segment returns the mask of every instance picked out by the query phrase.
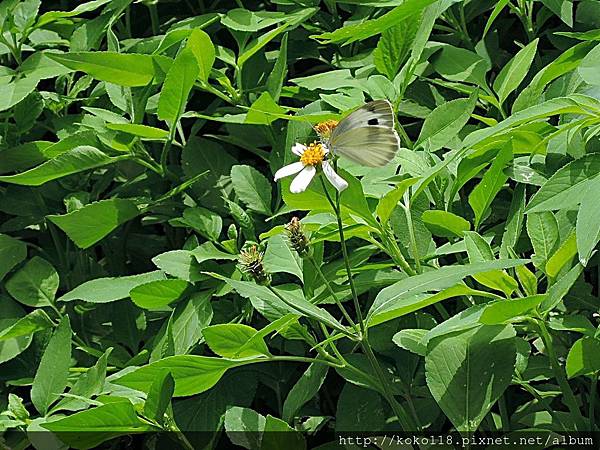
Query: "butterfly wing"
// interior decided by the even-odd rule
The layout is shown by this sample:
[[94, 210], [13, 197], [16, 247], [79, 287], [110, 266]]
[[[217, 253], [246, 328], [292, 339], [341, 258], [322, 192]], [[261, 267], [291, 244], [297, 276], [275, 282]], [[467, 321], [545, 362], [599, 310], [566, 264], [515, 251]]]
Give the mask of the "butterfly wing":
[[330, 149], [336, 154], [342, 155], [360, 164], [372, 167], [378, 167], [383, 166], [393, 159], [399, 146], [399, 138], [394, 129], [394, 116], [391, 104], [385, 100], [377, 100], [364, 105], [343, 119], [333, 131], [329, 141]]

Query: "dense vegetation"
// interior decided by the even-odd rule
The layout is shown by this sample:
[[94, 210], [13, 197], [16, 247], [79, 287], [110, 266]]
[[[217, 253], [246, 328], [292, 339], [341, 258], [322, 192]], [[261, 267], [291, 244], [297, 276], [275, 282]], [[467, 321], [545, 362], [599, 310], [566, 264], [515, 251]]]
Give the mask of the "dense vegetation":
[[[334, 432], [424, 431], [428, 433], [597, 431], [600, 360], [597, 245], [600, 237], [600, 3], [594, 0], [293, 0], [77, 1], [3, 0], [0, 7], [0, 442], [11, 448], [123, 448], [133, 441], [154, 448], [339, 448]], [[291, 148], [318, 140], [313, 125], [339, 119], [366, 102], [386, 98], [394, 108], [401, 145], [392, 163], [373, 169], [341, 157], [332, 164], [349, 187], [338, 193], [320, 171], [303, 193], [290, 193], [291, 177], [274, 183], [275, 171], [298, 160]]]

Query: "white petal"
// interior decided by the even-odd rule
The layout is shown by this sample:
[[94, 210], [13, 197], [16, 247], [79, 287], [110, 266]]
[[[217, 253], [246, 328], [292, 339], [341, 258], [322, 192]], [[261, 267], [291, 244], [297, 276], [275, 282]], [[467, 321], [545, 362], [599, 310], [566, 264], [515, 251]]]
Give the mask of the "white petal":
[[305, 145], [298, 143], [296, 143], [293, 147], [292, 145], [291, 151], [298, 156], [301, 156], [307, 148]]
[[323, 161], [322, 164], [323, 172], [329, 181], [338, 191], [342, 191], [348, 187], [348, 183], [341, 177], [336, 173], [331, 165], [328, 161]]
[[290, 186], [290, 191], [293, 193], [299, 193], [304, 192], [317, 172], [315, 166], [307, 166], [295, 177]]
[[325, 156], [326, 155], [329, 153], [329, 149], [326, 145], [322, 144], [322, 148], [324, 152]]
[[301, 171], [305, 167], [302, 162], [297, 162], [290, 164], [281, 168], [275, 173], [274, 177], [274, 181], [278, 181], [280, 179], [297, 173]]

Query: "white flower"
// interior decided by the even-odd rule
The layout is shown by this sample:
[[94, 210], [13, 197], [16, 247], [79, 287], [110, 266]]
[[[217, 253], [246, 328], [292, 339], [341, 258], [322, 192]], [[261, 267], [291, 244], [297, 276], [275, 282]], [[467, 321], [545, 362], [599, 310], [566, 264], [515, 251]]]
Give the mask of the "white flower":
[[291, 149], [294, 154], [300, 157], [300, 161], [284, 166], [275, 173], [274, 180], [277, 181], [281, 178], [297, 174], [290, 186], [291, 193], [299, 193], [304, 192], [315, 175], [317, 171], [317, 166], [320, 165], [326, 177], [333, 186], [340, 192], [348, 187], [348, 183], [335, 172], [330, 162], [324, 159], [330, 151], [323, 144], [315, 142], [307, 146], [297, 143]]

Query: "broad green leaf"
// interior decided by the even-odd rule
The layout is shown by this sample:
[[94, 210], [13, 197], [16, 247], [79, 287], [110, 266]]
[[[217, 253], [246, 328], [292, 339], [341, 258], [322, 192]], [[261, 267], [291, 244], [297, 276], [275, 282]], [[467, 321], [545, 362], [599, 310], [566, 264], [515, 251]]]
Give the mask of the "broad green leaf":
[[576, 341], [569, 351], [566, 362], [566, 368], [567, 376], [570, 378], [583, 375], [588, 375], [597, 376], [598, 372], [600, 372], [600, 358], [597, 357], [600, 353], [600, 341], [596, 338], [586, 336]]
[[75, 448], [95, 448], [103, 442], [114, 438], [123, 435], [156, 431], [157, 429], [139, 419], [132, 403], [127, 400], [123, 400], [110, 403], [73, 414], [51, 422], [47, 422], [41, 425], [56, 434], [60, 440]]
[[526, 190], [524, 184], [518, 184], [514, 189], [511, 202], [501, 243], [500, 254], [503, 258], [509, 256], [510, 252], [517, 244], [519, 237], [521, 236], [523, 224], [526, 198]]
[[289, 449], [306, 450], [306, 443], [302, 433], [296, 430], [282, 420], [267, 414], [261, 445], [261, 450], [272, 450]]
[[253, 362], [262, 361], [263, 359], [249, 359], [236, 361], [212, 357], [191, 355], [178, 355], [165, 358], [127, 373], [121, 376], [115, 377], [114, 382], [121, 385], [145, 392], [149, 391], [156, 377], [165, 370], [169, 370], [175, 381], [174, 396], [178, 397], [199, 394], [214, 386], [228, 369]]
[[357, 386], [351, 383], [346, 383], [343, 387], [337, 403], [335, 429], [336, 433], [345, 432], [373, 432], [382, 430], [385, 425], [386, 417], [384, 410], [384, 402], [380, 394], [372, 390]]
[[231, 168], [231, 179], [236, 195], [252, 210], [268, 216], [272, 214], [271, 205], [271, 183], [256, 169], [250, 166], [242, 165], [236, 165]]
[[600, 177], [597, 176], [589, 182], [587, 192], [583, 195], [577, 217], [576, 232], [577, 249], [579, 254], [579, 259], [582, 265], [586, 266], [590, 258], [600, 239], [600, 222], [598, 219], [600, 216], [600, 203], [596, 197], [600, 189]]
[[545, 268], [546, 274], [551, 278], [556, 278], [562, 268], [571, 263], [573, 259], [577, 254], [577, 244], [576, 233], [572, 232], [567, 238], [558, 248], [547, 261]]
[[376, 213], [382, 224], [386, 224], [389, 220], [394, 210], [398, 205], [398, 203], [402, 198], [409, 187], [415, 184], [418, 180], [418, 178], [408, 178], [397, 183], [395, 188], [384, 195], [379, 201], [376, 209]]
[[[183, 250], [175, 250], [159, 254], [151, 260], [159, 269], [172, 276], [190, 282], [194, 282], [199, 281], [203, 277], [200, 266], [199, 261], [204, 261], [210, 259], [226, 259], [226, 253], [218, 251], [211, 242], [207, 242], [195, 249], [197, 256], [195, 256], [193, 251]], [[216, 258], [214, 252], [219, 252], [220, 257]]]
[[24, 77], [12, 82], [4, 84], [0, 84], [0, 111], [8, 110], [26, 98], [30, 93], [34, 91], [39, 82], [39, 78], [31, 76], [32, 77]]
[[122, 123], [107, 123], [106, 127], [111, 130], [119, 131], [133, 135], [145, 140], [163, 140], [168, 138], [168, 131], [158, 128], [140, 124]]
[[129, 158], [126, 156], [110, 157], [96, 148], [89, 146], [79, 146], [52, 159], [43, 163], [36, 167], [21, 173], [13, 175], [0, 176], [0, 182], [4, 182], [14, 184], [28, 186], [39, 186], [50, 181], [87, 170], [96, 168], [117, 162]]
[[132, 300], [138, 307], [146, 309], [157, 309], [162, 308], [179, 299], [190, 286], [188, 282], [184, 280], [170, 279], [165, 280], [157, 280], [136, 286], [131, 290], [129, 294]]
[[461, 237], [465, 231], [469, 231], [472, 225], [466, 220], [461, 217], [450, 212], [438, 210], [427, 210], [422, 215], [422, 220], [425, 225], [433, 235], [450, 238]]
[[237, 260], [239, 256], [228, 253], [222, 251], [216, 248], [216, 246], [211, 242], [205, 242], [190, 252], [191, 257], [192, 255], [198, 263], [202, 263], [209, 260]]
[[0, 234], [0, 282], [4, 277], [5, 275], [13, 269], [13, 268], [27, 257], [27, 247], [25, 243], [4, 234]]
[[383, 31], [373, 55], [375, 65], [378, 71], [389, 79], [393, 80], [408, 57], [414, 40], [420, 24], [420, 20], [405, 20]]
[[303, 271], [303, 261], [294, 250], [291, 249], [287, 240], [282, 234], [278, 234], [269, 238], [263, 261], [266, 269], [269, 273], [284, 272], [297, 276], [302, 281], [304, 280]]
[[379, 18], [363, 21], [362, 23], [345, 26], [334, 31], [312, 36], [311, 37], [323, 43], [339, 43], [346, 45], [356, 41], [364, 40], [381, 33], [393, 26], [405, 21], [411, 21], [428, 6], [437, 0], [407, 0]]
[[438, 53], [434, 54], [431, 60], [433, 67], [437, 73], [448, 80], [453, 81], [472, 83], [486, 88], [486, 74], [490, 67], [488, 62], [477, 54], [467, 49], [446, 45]]
[[[243, 123], [250, 124], [265, 125], [269, 125], [276, 120], [280, 118], [285, 118], [289, 117], [286, 113], [286, 109], [278, 105], [268, 92], [264, 92], [259, 97], [251, 106], [247, 113]], [[242, 167], [249, 167], [247, 166], [239, 166]]]
[[184, 223], [192, 228], [204, 237], [212, 241], [218, 241], [223, 225], [221, 216], [208, 209], [200, 207], [195, 207], [193, 208], [186, 208], [183, 213], [183, 219]]
[[[73, 386], [69, 391], [68, 394], [88, 399], [98, 394], [102, 391], [105, 382], [108, 357], [112, 351], [110, 347], [97, 361], [95, 365], [87, 370], [86, 372], [81, 374]], [[65, 397], [52, 409], [52, 413], [61, 410], [75, 411], [87, 408], [90, 404], [75, 397]]]
[[513, 147], [510, 140], [500, 151], [490, 167], [485, 173], [479, 184], [474, 188], [469, 196], [469, 203], [475, 214], [475, 219], [474, 228], [478, 229], [493, 201], [502, 188], [508, 177], [504, 172], [505, 167], [513, 160]]
[[188, 38], [187, 46], [193, 53], [196, 59], [199, 72], [198, 73], [198, 79], [203, 82], [207, 82], [215, 60], [215, 48], [208, 34], [199, 28], [194, 28]]
[[546, 299], [546, 295], [532, 295], [534, 296], [497, 301], [486, 305], [479, 320], [482, 324], [491, 325], [503, 324], [514, 320], [524, 315], [529, 311], [535, 308]]
[[41, 309], [36, 309], [27, 315], [19, 319], [12, 325], [0, 331], [0, 341], [3, 341], [23, 336], [29, 336], [38, 331], [52, 327], [53, 323], [49, 316]]
[[498, 0], [495, 6], [486, 23], [483, 33], [483, 37], [485, 37], [490, 29], [492, 25], [495, 20], [500, 14], [505, 7], [506, 7], [510, 0]]
[[71, 240], [80, 248], [85, 249], [92, 246], [114, 231], [117, 227], [139, 215], [140, 211], [137, 206], [132, 200], [113, 198], [86, 205], [82, 208], [64, 215], [51, 215], [46, 217], [50, 220], [66, 233]]
[[495, 403], [509, 385], [513, 374], [516, 357], [515, 330], [509, 325], [484, 326], [438, 337], [428, 342], [428, 353], [425, 359], [427, 385], [438, 404], [459, 432], [474, 432]]
[[581, 202], [588, 189], [590, 180], [600, 173], [600, 154], [596, 153], [592, 153], [567, 164], [560, 169], [542, 185], [540, 189], [533, 195], [528, 204], [526, 209], [526, 213], [556, 210], [567, 208], [574, 208]]
[[328, 366], [323, 364], [312, 363], [306, 370], [290, 390], [283, 404], [282, 417], [286, 422], [291, 423], [304, 404], [313, 398], [319, 392], [328, 372]]
[[92, 303], [106, 303], [128, 298], [131, 290], [140, 285], [157, 280], [164, 280], [166, 275], [161, 271], [155, 271], [137, 275], [119, 277], [99, 278], [88, 281], [78, 286], [58, 299], [58, 301], [67, 301], [81, 300]]
[[559, 237], [558, 232], [558, 224], [554, 215], [548, 211], [528, 214], [526, 224], [527, 232], [531, 241], [534, 250], [534, 254], [531, 259], [537, 267], [543, 267], [552, 254], [556, 246]]
[[523, 288], [526, 295], [532, 296], [537, 294], [538, 281], [534, 273], [529, 270], [526, 266], [517, 266], [515, 269], [516, 274], [520, 283]]
[[157, 421], [158, 423], [162, 423], [164, 420], [164, 415], [171, 401], [171, 397], [173, 396], [175, 384], [173, 378], [168, 370], [164, 370], [154, 381], [151, 386], [144, 404], [144, 416]]
[[234, 359], [258, 356], [270, 355], [267, 347], [263, 339], [253, 340], [253, 346], [244, 345], [257, 334], [257, 330], [247, 325], [230, 323], [231, 324], [221, 324], [209, 326], [203, 329], [203, 335], [206, 343], [214, 353], [220, 356]]
[[509, 259], [475, 264], [447, 266], [404, 279], [395, 283], [379, 292], [367, 315], [367, 321], [376, 323], [380, 323], [395, 317], [399, 317], [399, 312], [406, 313], [414, 311], [426, 305], [419, 305], [418, 300], [423, 300], [416, 295], [432, 292], [436, 292], [453, 287], [458, 284], [465, 278], [479, 273], [518, 266], [527, 262], [527, 260]]
[[442, 104], [433, 110], [427, 117], [424, 123], [416, 145], [421, 146], [430, 152], [434, 152], [445, 146], [456, 137], [469, 120], [474, 109], [478, 97], [476, 91], [469, 98], [452, 100]]
[[429, 330], [425, 329], [404, 329], [393, 335], [393, 342], [401, 348], [421, 356], [426, 356], [427, 352], [426, 346], [421, 342]]
[[[238, 57], [237, 63], [240, 68], [253, 56], [263, 48], [270, 42], [280, 34], [284, 32], [290, 25], [289, 23], [285, 23], [280, 26], [260, 36], [255, 40], [250, 43], [247, 47]], [[307, 9], [311, 15], [310, 9]]]
[[588, 84], [595, 85], [600, 85], [600, 77], [599, 73], [600, 69], [599, 56], [600, 58], [600, 45], [597, 45], [584, 57], [579, 66], [578, 71], [580, 75]]
[[231, 442], [236, 445], [251, 450], [259, 450], [261, 447], [261, 439], [264, 431], [264, 427], [266, 422], [266, 418], [252, 409], [240, 407], [231, 407], [225, 412], [224, 421], [225, 430]]
[[51, 264], [45, 260], [36, 256], [30, 260], [6, 282], [6, 288], [10, 295], [18, 301], [23, 304], [34, 307], [48, 306], [54, 302], [55, 296], [59, 286], [59, 275]]
[[[489, 243], [476, 232], [465, 232], [465, 243], [470, 263], [474, 264], [482, 262], [494, 261], [495, 258]], [[473, 276], [475, 280], [487, 287], [502, 291], [508, 298], [518, 287], [517, 282], [502, 270], [496, 270], [488, 272], [480, 273]]]
[[567, 273], [548, 289], [547, 294], [547, 298], [541, 305], [540, 309], [545, 313], [555, 308], [569, 291], [583, 272], [583, 266], [578, 263]]
[[573, 4], [572, 0], [541, 0], [542, 3], [562, 20], [568, 27], [573, 27]]
[[159, 55], [129, 54], [110, 52], [97, 52], [80, 52], [60, 54], [56, 53], [46, 53], [50, 58], [71, 69], [87, 73], [96, 79], [127, 87], [145, 86], [152, 82], [157, 83], [164, 79], [164, 75], [172, 63], [172, 59]]
[[502, 69], [495, 80], [493, 87], [499, 98], [500, 104], [503, 104], [510, 94], [518, 88], [526, 76], [536, 54], [539, 39], [535, 39], [517, 53]]
[[157, 114], [159, 119], [166, 121], [173, 130], [178, 120], [185, 110], [189, 95], [199, 74], [199, 68], [197, 62], [196, 57], [190, 48], [186, 46], [177, 56], [167, 74], [159, 96]]
[[49, 407], [54, 401], [60, 397], [67, 385], [71, 358], [71, 337], [72, 333], [68, 316], [64, 316], [51, 338], [43, 354], [34, 378], [31, 390], [31, 400], [37, 410], [44, 416], [47, 412]]

